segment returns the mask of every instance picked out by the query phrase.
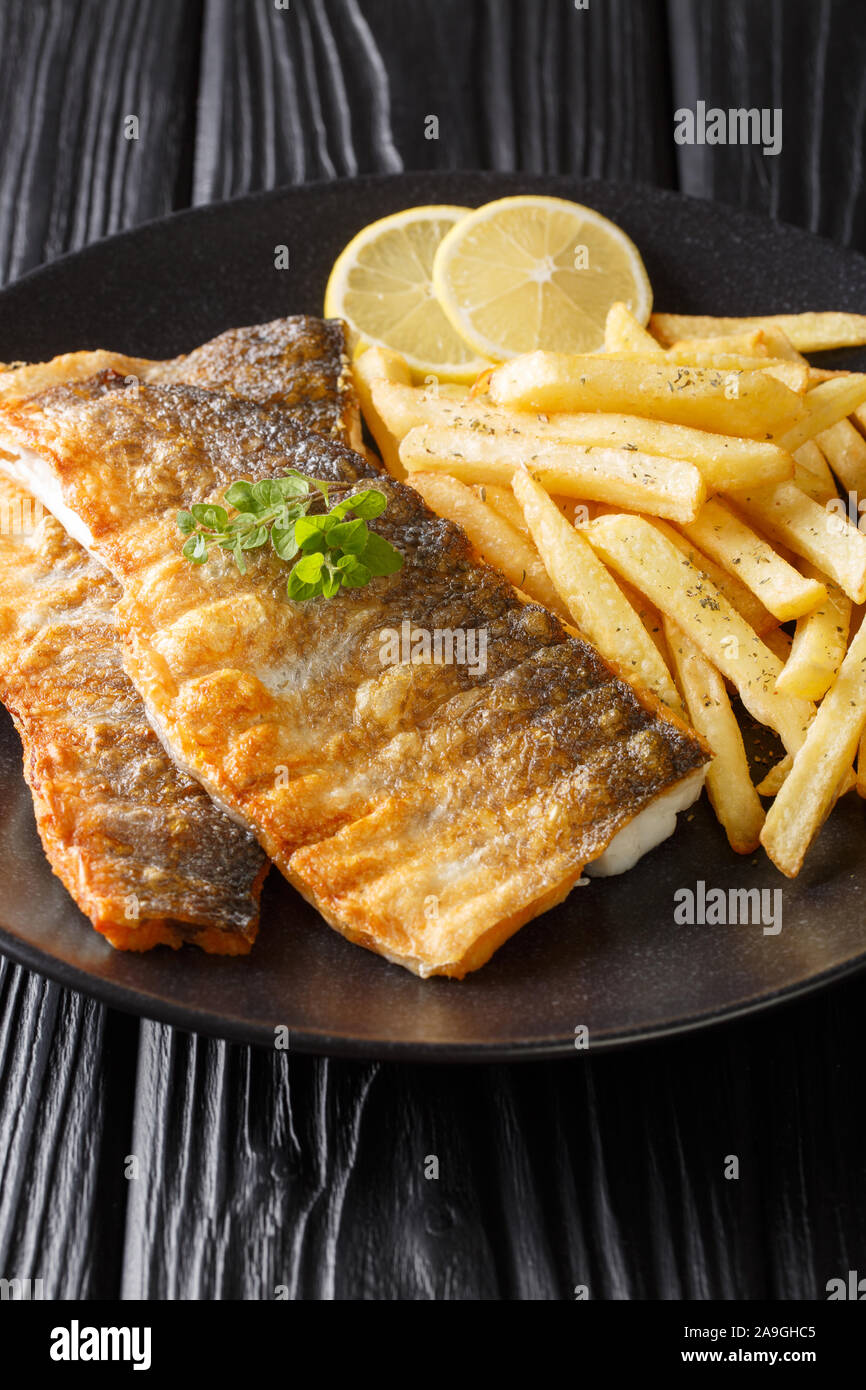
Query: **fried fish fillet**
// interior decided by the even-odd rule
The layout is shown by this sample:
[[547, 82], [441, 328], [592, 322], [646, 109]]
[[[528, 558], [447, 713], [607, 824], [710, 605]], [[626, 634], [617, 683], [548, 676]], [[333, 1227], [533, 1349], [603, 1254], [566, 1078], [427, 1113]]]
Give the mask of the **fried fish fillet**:
[[[177, 769], [158, 742], [136, 693], [123, 671], [113, 612], [121, 591], [116, 582], [50, 516], [38, 524], [32, 496], [8, 483], [0, 488], [0, 697], [11, 711], [24, 745], [24, 772], [32, 792], [38, 828], [49, 861], [81, 909], [115, 947], [138, 950], [189, 940], [215, 954], [247, 953], [256, 934], [261, 886], [269, 865], [253, 836], [216, 808], [198, 783]], [[111, 368], [133, 389], [140, 380], [192, 380], [278, 404], [308, 427], [347, 441], [358, 438], [358, 409], [348, 371], [343, 324], [300, 316], [230, 331], [181, 358], [161, 363], [104, 351], [71, 353], [46, 363], [0, 369], [0, 400], [10, 403], [42, 389]]]
[[[70, 386], [53, 388], [2, 412], [2, 426], [17, 456], [3, 466], [30, 484], [120, 580], [124, 595], [117, 609], [125, 666], [168, 750], [223, 806], [251, 829], [288, 879], [347, 937], [421, 974], [462, 975], [484, 963], [506, 937], [567, 894], [588, 862], [600, 859], [620, 831], [699, 788], [709, 755], [701, 741], [653, 698], [623, 683], [588, 644], [570, 637], [551, 614], [520, 602], [502, 577], [474, 559], [463, 531], [431, 513], [414, 493], [338, 443], [301, 430], [283, 410], [196, 387], [145, 383], [133, 390], [110, 371]], [[218, 499], [234, 479], [277, 477], [289, 467], [346, 486], [377, 486], [389, 503], [374, 527], [402, 551], [402, 571], [328, 600], [292, 603], [285, 597], [286, 567], [268, 551], [251, 552], [249, 573], [241, 577], [224, 551], [199, 568], [184, 561], [174, 514], [197, 501]], [[383, 652], [405, 621], [415, 630], [486, 637], [484, 663], [386, 663]]]
[[361, 448], [360, 410], [351, 375], [344, 323], [339, 320], [323, 320], [302, 314], [226, 331], [185, 355], [164, 361], [139, 358], [104, 350], [67, 353], [44, 363], [0, 365], [0, 403], [8, 405], [56, 385], [82, 380], [109, 369], [119, 373], [132, 388], [140, 381], [190, 384], [234, 393], [266, 405], [279, 405], [303, 427], [332, 437], [354, 449]]
[[257, 931], [260, 891], [269, 864], [254, 837], [217, 808], [196, 780], [180, 772], [164, 751], [147, 720], [140, 699], [123, 671], [113, 612], [121, 591], [115, 580], [77, 545], [50, 514], [40, 520], [28, 493], [0, 482], [0, 698], [10, 711], [24, 743], [24, 772], [32, 793], [38, 829], [51, 865], [83, 912], [114, 946], [142, 951], [162, 942], [176, 947], [188, 940], [215, 954], [247, 953]]
[[334, 438], [356, 450], [361, 446], [360, 412], [349, 365], [345, 327], [341, 320], [325, 320], [307, 316], [295, 316], [225, 332], [184, 357], [153, 365], [145, 379], [170, 383], [175, 382], [231, 391], [265, 405], [279, 405], [306, 428]]

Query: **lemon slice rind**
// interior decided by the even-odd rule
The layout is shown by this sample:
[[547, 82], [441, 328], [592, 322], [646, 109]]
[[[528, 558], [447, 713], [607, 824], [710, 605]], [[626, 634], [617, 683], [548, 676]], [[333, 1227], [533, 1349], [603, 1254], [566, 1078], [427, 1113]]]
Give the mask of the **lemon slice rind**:
[[498, 362], [540, 348], [553, 351], [590, 352], [603, 348], [605, 315], [613, 302], [623, 301], [642, 324], [648, 321], [652, 303], [651, 285], [637, 247], [621, 228], [594, 210], [564, 199], [532, 195], [520, 195], [489, 202], [458, 221], [442, 239], [434, 260], [433, 281], [437, 298], [455, 330], [479, 356]]
[[432, 267], [435, 250], [442, 236], [472, 210], [456, 205], [428, 205], [404, 210], [373, 222], [356, 234], [343, 250], [332, 268], [325, 294], [324, 316], [343, 319], [349, 326], [354, 346], [379, 346], [399, 352], [403, 356], [417, 379], [433, 378], [468, 383], [491, 363], [475, 354], [440, 307], [432, 285]]

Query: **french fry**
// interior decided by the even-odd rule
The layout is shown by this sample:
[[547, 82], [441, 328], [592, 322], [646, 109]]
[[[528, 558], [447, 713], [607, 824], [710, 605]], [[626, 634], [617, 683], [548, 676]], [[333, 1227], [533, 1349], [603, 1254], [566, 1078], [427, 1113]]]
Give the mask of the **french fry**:
[[400, 444], [400, 459], [408, 471], [443, 472], [467, 482], [509, 484], [515, 469], [525, 462], [548, 491], [633, 508], [678, 521], [695, 517], [706, 496], [706, 488], [700, 472], [688, 463], [622, 449], [578, 446], [556, 441], [541, 443], [529, 454], [523, 440], [507, 436], [494, 438], [471, 428], [424, 426], [413, 428]]
[[511, 488], [495, 484], [473, 484], [473, 491], [489, 506], [519, 531], [529, 535], [529, 529], [522, 509]]
[[501, 571], [511, 584], [568, 621], [569, 613], [560, 599], [535, 548], [525, 536], [485, 503], [466, 485], [446, 475], [415, 473], [410, 480], [411, 485], [420, 494], [431, 510], [461, 526], [474, 549], [487, 562]]
[[[770, 771], [757, 788], [758, 792], [763, 796], [776, 796], [781, 789], [793, 765], [793, 756], [788, 754], [774, 767]], [[844, 777], [838, 787], [834, 796], [834, 801], [856, 786], [856, 776], [853, 767]]]
[[798, 362], [805, 365], [809, 365], [807, 359], [792, 343], [789, 337], [779, 326], [765, 326], [758, 331], [768, 355], [775, 358]]
[[462, 397], [455, 397], [440, 390], [419, 387], [377, 382], [372, 387], [373, 404], [395, 436], [400, 440], [413, 428], [424, 425], [487, 427], [488, 418], [495, 414], [483, 398], [471, 397], [467, 390]]
[[628, 602], [637, 614], [648, 634], [654, 643], [667, 670], [671, 673], [671, 662], [664, 633], [662, 616], [646, 597], [619, 576], [612, 576]]
[[740, 354], [746, 357], [797, 363], [801, 366], [810, 369], [806, 358], [794, 348], [787, 337], [781, 330], [773, 328], [762, 328], [740, 333], [708, 338], [683, 339], [664, 350], [666, 356], [676, 355], [676, 360], [687, 361], [689, 351], [703, 353]]
[[772, 361], [761, 365], [760, 370], [782, 382], [790, 389], [798, 394], [805, 394], [813, 382], [812, 372], [807, 364], [800, 364], [789, 361]]
[[[707, 780], [711, 802], [734, 850], [750, 854], [760, 840], [780, 870], [792, 877], [836, 799], [852, 786], [866, 799], [866, 541], [837, 489], [866, 498], [866, 374], [815, 368], [803, 353], [866, 344], [866, 315], [822, 313], [735, 318], [654, 314], [648, 330], [619, 302], [607, 314], [604, 352], [580, 355], [536, 351], [490, 368], [472, 388], [419, 387], [400, 355], [371, 347], [352, 366], [365, 420], [390, 472], [407, 479], [435, 511], [461, 525], [476, 552], [503, 573], [525, 601], [542, 602], [624, 674], [688, 717], [715, 752]], [[749, 714], [779, 734], [786, 753], [755, 789], [728, 693], [733, 686]], [[758, 793], [776, 797], [766, 821]], [[778, 624], [796, 621], [793, 639]]]
[[682, 713], [682, 706], [670, 674], [643, 623], [582, 533], [570, 525], [544, 490], [524, 468], [515, 472], [512, 482], [514, 496], [521, 508], [538, 551], [555, 588], [579, 629], [598, 649], [602, 655], [638, 685], [650, 688], [670, 707]]
[[[553, 436], [575, 444], [636, 448], [642, 452], [690, 463], [702, 474], [709, 492], [727, 491], [740, 486], [757, 486], [793, 477], [794, 467], [791, 455], [771, 442], [740, 438], [634, 416], [599, 413], [577, 413], [572, 415], [553, 413], [543, 422], [522, 427], [534, 438]], [[509, 411], [510, 418], [535, 421], [539, 417]]]
[[800, 364], [792, 361], [769, 359], [759, 359], [747, 354], [728, 352], [690, 350], [685, 348], [661, 350], [656, 343], [654, 353], [643, 350], [620, 350], [609, 355], [632, 362], [659, 362], [716, 372], [745, 371], [759, 370], [774, 377], [800, 396], [805, 394], [810, 385], [814, 385], [812, 370], [807, 363]]
[[661, 520], [653, 519], [653, 523], [690, 561], [725, 597], [731, 605], [758, 635], [764, 639], [778, 627], [778, 621], [763, 604], [742, 582], [736, 575], [730, 574], [709, 557], [699, 550], [687, 536]]
[[816, 442], [823, 452], [830, 467], [844, 489], [852, 491], [860, 497], [866, 497], [866, 441], [848, 418], [839, 421], [816, 436]]
[[808, 440], [794, 453], [794, 481], [798, 487], [814, 500], [822, 505], [838, 495], [836, 485], [824, 454], [815, 440]]
[[866, 600], [866, 538], [847, 518], [819, 505], [791, 481], [731, 495], [736, 507], [756, 522], [759, 527], [773, 539], [788, 547], [836, 582], [851, 599], [858, 603]]
[[837, 800], [848, 792], [856, 788], [856, 769], [852, 766], [848, 770], [838, 787], [833, 801]]
[[534, 447], [535, 442], [556, 439], [583, 446], [623, 447], [692, 463], [701, 473], [710, 491], [723, 491], [741, 486], [755, 486], [790, 479], [795, 468], [791, 456], [773, 443], [723, 435], [634, 416], [591, 413], [537, 415], [495, 408], [480, 399], [459, 402], [412, 387], [374, 383], [372, 394], [375, 406], [391, 432], [402, 440], [411, 429], [424, 424], [473, 428], [494, 438], [504, 434]]
[[809, 374], [811, 387], [834, 379], [852, 375], [851, 371], [845, 370], [835, 370], [820, 368], [810, 365]]
[[787, 432], [806, 413], [801, 398], [780, 382], [758, 370], [722, 372], [663, 363], [632, 361], [601, 356], [572, 356], [559, 353], [536, 351], [513, 359], [496, 368], [489, 377], [488, 393], [492, 404], [523, 410], [624, 412], [726, 434], [761, 438]]
[[714, 756], [707, 773], [707, 791], [715, 813], [736, 853], [745, 854], [753, 852], [757, 846], [764, 821], [764, 810], [752, 782], [742, 736], [721, 676], [677, 625], [668, 618], [663, 618], [665, 634], [674, 665], [677, 682], [694, 728], [709, 744]]
[[403, 356], [394, 350], [377, 346], [361, 346], [354, 353], [352, 364], [352, 373], [361, 372], [366, 383], [370, 385], [375, 381], [396, 384], [411, 384], [412, 378], [411, 369]]
[[693, 522], [683, 525], [684, 532], [698, 548], [728, 571], [742, 580], [780, 622], [789, 621], [811, 611], [827, 597], [827, 591], [819, 580], [805, 577], [778, 555], [766, 540], [754, 531], [720, 499], [709, 499]]
[[866, 627], [864, 623], [854, 638], [835, 681], [825, 696], [811, 725], [804, 743], [795, 755], [793, 765], [768, 814], [761, 836], [761, 841], [771, 859], [782, 872], [791, 878], [799, 872], [806, 852], [831, 808], [853, 764], [866, 722]]
[[761, 781], [757, 784], [756, 789], [760, 796], [775, 797], [781, 789], [793, 763], [793, 755], [785, 754], [783, 758], [772, 767]]
[[810, 613], [798, 620], [790, 653], [777, 682], [776, 691], [804, 699], [816, 701], [822, 698], [834, 680], [846, 653], [852, 605], [850, 600], [837, 585], [806, 562], [801, 562], [803, 573], [815, 579], [822, 578], [826, 589], [826, 599]]
[[408, 386], [412, 382], [411, 370], [401, 355], [388, 349], [372, 346], [355, 356], [352, 366], [352, 375], [365, 422], [376, 443], [386, 468], [391, 475], [401, 480], [405, 479], [405, 470], [399, 460], [399, 441], [388, 427], [373, 403], [372, 388], [374, 383], [383, 382]]
[[642, 517], [620, 514], [597, 517], [586, 530], [587, 538], [607, 565], [648, 596], [663, 614], [675, 621], [725, 677], [734, 683], [746, 708], [759, 721], [776, 730], [789, 752], [797, 750], [815, 710], [810, 703], [775, 694], [775, 685], [783, 665], [726, 599], [652, 523]]
[[804, 353], [866, 344], [866, 316], [839, 312], [807, 312], [742, 318], [663, 314], [656, 313], [651, 316], [650, 329], [654, 337], [664, 346], [679, 340], [694, 337], [704, 338], [759, 329], [771, 331], [777, 329], [784, 333], [794, 348]]
[[664, 354], [646, 328], [642, 326], [624, 303], [618, 302], [613, 304], [608, 312], [605, 327], [605, 350], [612, 353], [617, 351], [640, 352], [663, 360]]
[[780, 446], [792, 453], [808, 440], [817, 436], [847, 416], [866, 401], [866, 374], [851, 373], [822, 382], [807, 392], [805, 399], [806, 412], [790, 429], [775, 437]]
[[[788, 353], [780, 352], [771, 354], [767, 345], [765, 333], [759, 329], [753, 329], [747, 332], [701, 338], [685, 338], [671, 344], [663, 350], [667, 354], [677, 354], [690, 352], [735, 353], [751, 357], [787, 357]], [[653, 338], [656, 345], [660, 346], [657, 339]]]

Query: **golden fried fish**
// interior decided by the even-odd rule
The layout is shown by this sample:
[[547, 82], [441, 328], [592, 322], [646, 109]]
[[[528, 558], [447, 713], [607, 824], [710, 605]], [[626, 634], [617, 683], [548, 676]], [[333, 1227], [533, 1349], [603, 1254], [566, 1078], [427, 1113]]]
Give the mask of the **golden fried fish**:
[[298, 315], [226, 331], [187, 354], [166, 361], [137, 358], [105, 350], [86, 351], [64, 354], [45, 363], [0, 365], [0, 404], [10, 405], [53, 386], [82, 380], [108, 369], [120, 373], [132, 388], [139, 381], [178, 382], [233, 392], [266, 405], [280, 405], [303, 427], [330, 436], [358, 450], [361, 443], [360, 412], [349, 365], [345, 325], [340, 321]]
[[[214, 805], [198, 783], [172, 763], [150, 727], [140, 700], [123, 671], [113, 612], [121, 591], [116, 582], [49, 516], [40, 522], [41, 504], [8, 482], [0, 487], [0, 697], [11, 711], [24, 745], [24, 771], [32, 792], [38, 828], [49, 861], [81, 909], [115, 947], [137, 950], [190, 940], [212, 953], [247, 953], [256, 934], [261, 886], [269, 865], [254, 838]], [[181, 358], [159, 363], [105, 351], [69, 353], [50, 362], [0, 370], [0, 400], [10, 403], [49, 386], [76, 381], [110, 367], [133, 389], [142, 380], [187, 378], [280, 405], [308, 427], [347, 441], [358, 436], [358, 410], [347, 367], [343, 324], [299, 316], [230, 331]]]
[[340, 320], [325, 320], [307, 316], [294, 316], [225, 332], [183, 357], [156, 364], [145, 375], [149, 381], [175, 382], [231, 391], [265, 405], [279, 405], [306, 428], [330, 436], [356, 450], [361, 448], [360, 412], [348, 361], [345, 328]]
[[23, 741], [25, 775], [33, 796], [37, 825], [48, 859], [79, 907], [115, 947], [142, 951], [162, 942], [176, 947], [188, 940], [215, 954], [239, 954], [248, 952], [257, 931], [260, 891], [269, 864], [253, 836], [218, 809], [198, 783], [172, 763], [147, 721], [140, 699], [123, 670], [113, 611], [121, 591], [115, 580], [77, 545], [49, 513], [40, 518], [29, 494], [0, 482], [0, 698], [10, 711]]
[[[108, 373], [42, 393], [2, 412], [1, 427], [17, 457], [3, 466], [25, 479], [118, 579], [124, 591], [117, 612], [126, 668], [166, 746], [220, 804], [250, 828], [288, 879], [346, 936], [419, 973], [461, 976], [482, 964], [517, 927], [564, 897], [590, 861], [601, 862], [624, 831], [637, 854], [646, 845], [647, 817], [672, 829], [673, 812], [698, 792], [709, 754], [697, 737], [651, 697], [622, 682], [587, 643], [569, 636], [550, 613], [520, 601], [499, 574], [475, 560], [462, 530], [431, 513], [416, 494], [335, 441], [302, 430], [283, 409], [188, 385], [127, 384], [123, 375]], [[175, 512], [199, 501], [219, 499], [232, 480], [277, 477], [291, 468], [344, 486], [376, 487], [389, 503], [373, 527], [403, 553], [402, 570], [331, 598], [292, 603], [286, 596], [286, 566], [267, 550], [251, 551], [245, 577], [223, 551], [199, 568], [183, 559]], [[406, 622], [411, 632], [473, 634], [483, 663], [393, 660], [393, 636]]]

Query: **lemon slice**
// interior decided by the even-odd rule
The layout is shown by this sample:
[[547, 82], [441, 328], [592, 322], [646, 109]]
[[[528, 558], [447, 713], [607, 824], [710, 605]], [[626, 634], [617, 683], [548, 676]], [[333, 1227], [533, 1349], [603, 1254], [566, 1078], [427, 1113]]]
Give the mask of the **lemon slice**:
[[606, 314], [613, 303], [622, 300], [641, 323], [647, 323], [652, 303], [651, 285], [637, 248], [620, 228], [590, 208], [558, 198], [528, 195], [505, 198], [486, 204], [462, 219], [445, 235], [435, 256], [433, 276], [436, 295], [455, 330], [480, 355], [499, 361], [536, 349], [566, 352], [591, 352], [603, 347]]
[[449, 381], [470, 382], [489, 365], [457, 333], [436, 299], [432, 281], [433, 258], [442, 239], [470, 210], [462, 206], [443, 205], [412, 208], [369, 224], [351, 240], [335, 262], [326, 289], [324, 315], [343, 318], [365, 345], [377, 345], [400, 352], [418, 377], [432, 375]]

